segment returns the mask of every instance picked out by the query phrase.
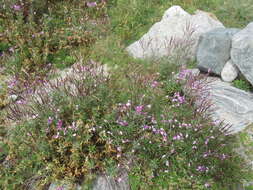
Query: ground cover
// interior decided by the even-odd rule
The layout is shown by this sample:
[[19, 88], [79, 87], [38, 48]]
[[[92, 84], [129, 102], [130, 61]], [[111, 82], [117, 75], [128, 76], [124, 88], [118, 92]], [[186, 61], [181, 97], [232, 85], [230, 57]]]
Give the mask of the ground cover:
[[[185, 68], [182, 69], [179, 60], [169, 58], [153, 61], [135, 60], [126, 54], [125, 47], [143, 35], [153, 23], [159, 20], [166, 9], [177, 4], [189, 11], [200, 9], [214, 13], [227, 27], [242, 27], [253, 19], [250, 1], [189, 0], [185, 1], [120, 0], [89, 2], [76, 0], [70, 1], [22, 1], [6, 0], [0, 6], [0, 64], [2, 81], [7, 81], [0, 85], [1, 109], [1, 124], [0, 161], [8, 160], [8, 166], [1, 164], [0, 187], [4, 189], [26, 189], [33, 178], [38, 179], [38, 187], [43, 188], [52, 181], [64, 179], [76, 182], [91, 182], [96, 174], [106, 172], [117, 177], [117, 170], [122, 167], [129, 168], [129, 178], [132, 189], [157, 189], [161, 188], [178, 189], [221, 189], [241, 182], [249, 177], [246, 164], [233, 150], [237, 146], [235, 137], [216, 127], [220, 123], [214, 123], [204, 114], [208, 104], [208, 99], [204, 97], [202, 106], [196, 108], [193, 103], [198, 97], [194, 97], [183, 89], [185, 85], [193, 92], [204, 90], [206, 84], [198, 84], [198, 79], [189, 74]], [[28, 98], [34, 90], [47, 88], [55, 72], [69, 67], [78, 62], [75, 73], [52, 88], [49, 94], [42, 90], [39, 94], [42, 99]], [[110, 67], [109, 76], [103, 74], [96, 68], [106, 63]], [[18, 94], [19, 105], [15, 108], [9, 97], [13, 93]], [[10, 127], [6, 117], [18, 123], [14, 129]], [[181, 68], [181, 74], [179, 80], [173, 77]], [[75, 88], [66, 90], [65, 86]], [[81, 71], [87, 74], [80, 75]], [[187, 64], [193, 66], [192, 62]]]

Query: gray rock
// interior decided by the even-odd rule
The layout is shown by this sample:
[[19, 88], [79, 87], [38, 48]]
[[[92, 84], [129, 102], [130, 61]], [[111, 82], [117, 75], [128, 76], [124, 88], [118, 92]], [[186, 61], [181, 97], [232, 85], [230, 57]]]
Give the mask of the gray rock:
[[232, 41], [231, 58], [233, 63], [238, 67], [241, 72], [250, 83], [253, 84], [253, 34], [253, 22], [249, 24], [245, 27], [245, 28], [232, 37]]
[[121, 176], [117, 178], [117, 180], [111, 177], [105, 176], [99, 176], [94, 184], [93, 189], [94, 190], [130, 190], [130, 186], [129, 184], [128, 177], [127, 173], [122, 173], [122, 175]]
[[161, 21], [154, 24], [147, 33], [142, 36], [143, 37], [129, 46], [126, 49], [132, 57], [144, 59], [149, 58], [159, 58], [164, 56], [179, 55], [186, 59], [190, 59], [195, 58], [196, 48], [199, 36], [204, 33], [218, 27], [224, 27], [222, 23], [212, 17], [209, 13], [201, 11], [197, 11], [193, 16], [183, 10], [180, 6], [173, 6], [165, 12]]
[[225, 65], [221, 73], [221, 77], [223, 81], [227, 82], [231, 82], [236, 79], [239, 73], [239, 71], [237, 67], [233, 64], [231, 60], [229, 60]]
[[197, 56], [198, 68], [203, 71], [207, 71], [206, 72], [210, 69], [211, 72], [220, 75], [223, 68], [226, 63], [230, 58], [230, 53], [232, 40], [232, 36], [241, 30], [237, 29], [231, 28], [217, 28], [201, 35], [199, 39], [199, 41], [197, 51]]
[[72, 184], [62, 181], [63, 182], [53, 183], [50, 185], [48, 190], [81, 190], [81, 186], [73, 184]]
[[226, 124], [232, 125], [231, 132], [234, 133], [241, 131], [249, 125], [253, 123], [253, 94], [239, 89], [234, 87], [230, 83], [222, 82], [220, 79], [216, 78], [209, 77], [210, 80], [215, 80], [210, 83], [210, 100], [213, 105], [212, 108], [213, 112], [212, 116], [214, 120], [224, 121], [225, 125]]
[[[126, 171], [122, 170], [120, 173], [120, 175], [115, 178], [104, 175], [98, 176], [93, 185], [92, 186], [92, 190], [130, 190], [130, 187], [128, 179], [128, 175]], [[81, 190], [82, 188], [80, 185], [74, 184], [69, 183], [65, 181], [60, 181], [62, 182], [54, 183], [53, 183], [50, 185], [48, 190]]]

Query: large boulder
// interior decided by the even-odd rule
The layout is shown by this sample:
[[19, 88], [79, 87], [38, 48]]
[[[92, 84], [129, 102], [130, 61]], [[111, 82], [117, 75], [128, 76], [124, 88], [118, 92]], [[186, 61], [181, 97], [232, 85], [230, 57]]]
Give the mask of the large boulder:
[[222, 70], [226, 63], [230, 58], [230, 54], [232, 39], [233, 35], [240, 31], [239, 29], [231, 28], [217, 28], [201, 35], [199, 39], [199, 41], [197, 51], [197, 56], [198, 68], [203, 71], [207, 72], [209, 70], [213, 73], [220, 75]]
[[237, 67], [233, 64], [231, 60], [229, 60], [225, 65], [223, 69], [222, 68], [221, 76], [222, 80], [226, 82], [231, 82], [236, 79], [239, 73], [239, 71]]
[[200, 35], [211, 30], [215, 28], [224, 27], [222, 23], [209, 13], [201, 11], [196, 11], [194, 15], [191, 15], [185, 11], [179, 6], [173, 6], [167, 10], [163, 16], [161, 21], [154, 24], [146, 34], [144, 35], [137, 41], [132, 44], [126, 49], [129, 53], [131, 55], [136, 58], [140, 58], [144, 59], [149, 58], [159, 58], [165, 56], [174, 55], [178, 55], [180, 50], [180, 55], [185, 57], [186, 59], [195, 57], [197, 43]]
[[210, 77], [209, 80], [212, 82], [209, 84], [210, 90], [210, 100], [213, 106], [212, 107], [213, 112], [212, 116], [214, 120], [224, 121], [225, 124], [231, 125], [231, 132], [234, 133], [241, 131], [249, 125], [253, 123], [253, 94], [234, 87], [229, 83], [221, 81], [219, 78]]
[[245, 28], [233, 36], [232, 41], [231, 57], [232, 61], [239, 69], [246, 79], [253, 85], [253, 34], [253, 22], [249, 24], [245, 27]]

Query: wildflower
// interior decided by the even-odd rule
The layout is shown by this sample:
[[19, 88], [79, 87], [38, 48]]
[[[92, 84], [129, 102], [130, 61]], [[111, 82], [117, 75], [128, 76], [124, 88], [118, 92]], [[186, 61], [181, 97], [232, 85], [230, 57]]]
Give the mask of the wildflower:
[[63, 129], [62, 128], [63, 123], [62, 120], [58, 120], [57, 125], [57, 129], [59, 130]]
[[50, 117], [49, 117], [47, 122], [49, 126], [52, 122], [54, 120]]
[[12, 47], [10, 47], [9, 50], [11, 53], [14, 53], [14, 48]]
[[87, 2], [87, 6], [90, 7], [96, 7], [97, 5], [97, 3], [95, 2]]
[[36, 119], [38, 116], [38, 114], [36, 114], [31, 117], [34, 119]]
[[208, 167], [202, 166], [198, 166], [196, 170], [200, 172], [204, 172], [208, 171]]
[[32, 136], [30, 132], [29, 133], [28, 131], [27, 136]]
[[220, 156], [221, 161], [222, 160], [225, 160], [227, 157], [224, 153]]
[[207, 188], [210, 188], [212, 186], [208, 183], [206, 183], [203, 185]]
[[197, 146], [192, 146], [192, 149], [197, 149]]
[[16, 11], [20, 11], [22, 7], [20, 5], [16, 5], [16, 4], [11, 7]]
[[64, 190], [64, 186], [58, 186], [56, 190]]
[[130, 107], [131, 105], [131, 101], [129, 99], [128, 102], [126, 104], [127, 107]]
[[151, 127], [147, 125], [145, 125], [144, 124], [143, 129], [150, 129]]
[[126, 121], [118, 121], [117, 123], [122, 126], [128, 126], [128, 122]]
[[144, 107], [143, 105], [139, 105], [141, 106], [136, 106], [135, 108], [135, 112], [139, 114], [142, 114], [142, 111]]
[[176, 134], [173, 138], [173, 140], [181, 140], [182, 138], [181, 134], [177, 135]]
[[157, 81], [153, 81], [151, 85], [152, 88], [156, 88], [159, 84]]
[[53, 135], [53, 138], [58, 139], [59, 137], [59, 132], [57, 132], [57, 135]]
[[49, 132], [49, 128], [46, 128], [45, 131], [47, 134]]
[[123, 181], [121, 180], [123, 179], [119, 177], [117, 180], [119, 182]]

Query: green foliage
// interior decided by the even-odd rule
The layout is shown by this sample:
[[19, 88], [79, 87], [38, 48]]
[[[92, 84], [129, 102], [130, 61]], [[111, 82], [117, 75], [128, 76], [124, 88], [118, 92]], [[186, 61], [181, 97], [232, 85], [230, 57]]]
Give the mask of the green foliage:
[[[130, 180], [134, 189], [155, 189], [159, 188], [186, 189], [204, 189], [207, 182], [211, 186], [236, 183], [246, 178], [242, 159], [233, 150], [235, 140], [234, 136], [224, 134], [210, 119], [203, 116], [192, 104], [194, 97], [183, 93], [182, 88], [184, 84], [172, 79], [168, 82], [164, 80], [161, 74], [153, 73], [155, 71], [140, 64], [134, 72], [130, 67], [120, 68], [125, 72], [113, 74], [108, 78], [97, 68], [101, 67], [92, 61], [88, 65], [77, 65], [73, 72], [53, 85], [51, 81], [44, 81], [37, 96], [43, 99], [29, 99], [29, 94], [24, 95], [25, 104], [18, 105], [9, 113], [10, 118], [19, 119], [21, 124], [14, 128], [7, 142], [9, 160], [13, 161], [11, 168], [2, 168], [1, 184], [18, 189], [23, 187], [23, 182], [34, 176], [41, 176], [45, 184], [53, 179], [65, 179], [80, 182], [84, 179], [91, 182], [95, 174], [106, 172], [117, 175], [118, 166], [128, 166], [130, 170]], [[121, 80], [116, 80], [120, 76]], [[47, 90], [48, 86], [53, 86]]]
[[[6, 121], [1, 111], [0, 118], [1, 135], [5, 139], [0, 141], [0, 189], [25, 189], [33, 178], [38, 179], [38, 188], [43, 189], [52, 181], [65, 179], [70, 181], [91, 183], [96, 174], [105, 172], [117, 178], [118, 168], [129, 166], [131, 189], [194, 189], [201, 190], [210, 185], [211, 189], [220, 190], [248, 179], [250, 174], [244, 161], [234, 150], [237, 138], [222, 131], [199, 109], [193, 103], [197, 97], [187, 93], [182, 88], [186, 85], [193, 85], [196, 80], [190, 79], [186, 81], [177, 80], [173, 77], [178, 71], [181, 64], [179, 60], [168, 58], [161, 60], [144, 61], [131, 58], [125, 51], [126, 46], [146, 33], [152, 24], [160, 19], [165, 10], [171, 6], [178, 4], [191, 13], [198, 9], [215, 13], [218, 18], [228, 27], [240, 27], [252, 20], [250, 0], [233, 2], [235, 0], [171, 0], [127, 0], [97, 1], [97, 6], [89, 7], [86, 1], [73, 0], [41, 1], [37, 0], [29, 1], [19, 10], [14, 10], [13, 5], [19, 5], [19, 1], [5, 0], [0, 6], [0, 53], [5, 53], [0, 58], [0, 63], [5, 69], [6, 73], [18, 74], [25, 73], [25, 79], [29, 79], [41, 99], [32, 98], [25, 86], [19, 89], [21, 99], [9, 107], [8, 117], [19, 121], [16, 127], [9, 129], [7, 125], [2, 131], [2, 124]], [[39, 82], [33, 79], [51, 68], [62, 69], [90, 59], [112, 66], [109, 78], [96, 70], [102, 65], [92, 62], [74, 68], [74, 74], [49, 87], [52, 82], [46, 78]], [[237, 87], [249, 89], [249, 86], [240, 80], [235, 80]], [[0, 93], [2, 100], [9, 94], [5, 90]], [[6, 160], [8, 167], [1, 163]], [[194, 62], [186, 64], [191, 67]], [[26, 80], [20, 80], [26, 85]]]
[[240, 89], [247, 91], [253, 91], [253, 88], [251, 84], [245, 79], [241, 78], [242, 79], [237, 79], [233, 81], [233, 86]]
[[77, 2], [73, 3], [66, 1], [62, 2], [36, 1], [27, 2], [22, 6], [17, 3], [16, 6], [20, 6], [19, 11], [13, 8], [15, 1], [11, 3], [6, 1], [5, 7], [1, 8], [1, 12], [9, 18], [2, 21], [3, 28], [7, 29], [2, 34], [1, 38], [5, 39], [9, 43], [0, 43], [0, 51], [5, 51], [12, 46], [13, 52], [10, 52], [14, 58], [14, 62], [10, 59], [3, 63], [8, 69], [15, 73], [19, 73], [21, 71], [27, 73], [35, 73], [37, 74], [45, 72], [48, 64], [52, 64], [59, 68], [67, 67], [75, 62], [73, 55], [74, 50], [80, 47], [85, 49], [83, 57], [88, 56], [89, 48], [95, 41], [100, 32], [93, 33], [91, 28], [87, 28], [87, 23], [89, 23], [89, 19], [97, 19], [103, 15], [104, 9], [103, 4], [99, 5], [101, 7], [92, 11], [85, 7], [85, 2], [81, 7], [81, 4]]

